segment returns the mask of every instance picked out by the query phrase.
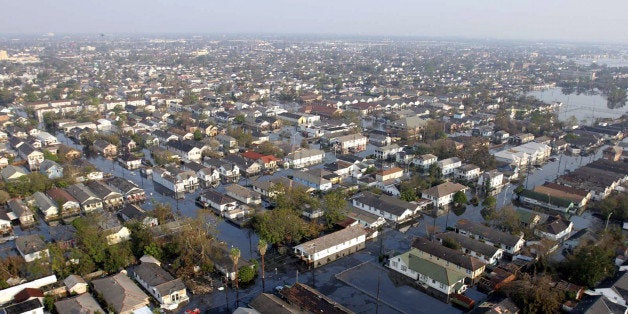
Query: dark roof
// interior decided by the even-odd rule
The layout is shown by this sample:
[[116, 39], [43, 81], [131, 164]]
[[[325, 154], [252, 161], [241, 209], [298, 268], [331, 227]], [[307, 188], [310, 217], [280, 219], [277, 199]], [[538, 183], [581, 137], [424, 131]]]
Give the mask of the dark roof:
[[261, 293], [256, 297], [249, 303], [249, 307], [253, 308], [262, 314], [293, 314], [302, 313], [297, 309], [293, 308], [288, 304], [273, 294]]
[[624, 314], [628, 309], [627, 307], [612, 302], [603, 295], [586, 295], [577, 305], [570, 313], [579, 314]]
[[499, 243], [504, 244], [508, 246], [513, 247], [518, 243], [521, 237], [515, 236], [505, 232], [500, 231], [466, 219], [460, 219], [456, 224], [456, 228], [458, 229], [467, 231], [473, 234], [481, 236], [486, 239], [493, 243]]
[[480, 269], [486, 265], [485, 263], [474, 257], [465, 254], [460, 251], [448, 248], [437, 242], [434, 242], [422, 237], [418, 237], [413, 240], [412, 247], [447, 261], [455, 265], [474, 271]]
[[559, 215], [554, 216], [550, 216], [545, 223], [536, 228], [541, 231], [555, 235], [559, 234], [568, 228], [571, 223], [572, 222], [568, 220]]
[[134, 190], [138, 190], [143, 191], [136, 184], [129, 180], [119, 177], [112, 177], [105, 182], [111, 187], [118, 190], [119, 191], [124, 194], [128, 194]]
[[133, 204], [125, 204], [123, 208], [119, 212], [123, 219], [142, 221], [147, 215], [145, 211], [138, 206]]
[[40, 235], [35, 234], [31, 235], [26, 235], [17, 237], [15, 241], [16, 246], [24, 255], [29, 254], [41, 251], [46, 249], [46, 243], [42, 240]]
[[282, 289], [279, 293], [291, 304], [309, 312], [316, 313], [334, 314], [337, 313], [353, 313], [352, 311], [339, 304], [316, 290], [302, 283], [296, 283], [289, 288]]
[[106, 198], [107, 197], [113, 197], [118, 198], [123, 196], [121, 195], [108, 186], [100, 182], [96, 181], [91, 181], [86, 184], [89, 189], [98, 197], [102, 199]]
[[41, 301], [37, 298], [29, 300], [23, 302], [11, 305], [4, 308], [3, 311], [6, 314], [20, 314], [30, 312], [34, 310], [39, 308], [43, 308], [43, 303], [42, 305]]
[[140, 278], [150, 286], [158, 290], [159, 294], [164, 295], [168, 295], [170, 291], [176, 291], [185, 289], [185, 286], [181, 280], [177, 278], [175, 279], [173, 276], [158, 265], [154, 263], [148, 263], [144, 262], [140, 264], [132, 267], [129, 269], [134, 275]]
[[436, 238], [440, 240], [450, 239], [459, 244], [463, 248], [479, 253], [490, 258], [494, 256], [498, 252], [499, 248], [465, 236], [452, 231], [436, 235]]
[[573, 202], [567, 199], [549, 195], [544, 193], [526, 189], [521, 192], [520, 195], [529, 198], [545, 203], [561, 207], [566, 208], [573, 204]]
[[99, 201], [101, 201], [92, 191], [83, 184], [81, 183], [77, 183], [66, 188], [66, 191], [81, 203], [84, 203], [91, 200], [96, 199]]
[[414, 204], [398, 199], [385, 195], [377, 195], [371, 192], [364, 192], [357, 195], [353, 198], [361, 203], [377, 209], [382, 211], [390, 213], [396, 216], [400, 216], [408, 210], [412, 211], [416, 209], [418, 205]]
[[226, 204], [231, 203], [236, 201], [236, 200], [228, 196], [214, 190], [207, 190], [202, 194], [204, 198], [208, 199], [215, 203], [220, 204]]
[[60, 225], [62, 224], [55, 226], [51, 226], [49, 230], [52, 240], [56, 242], [63, 242], [72, 240], [74, 237], [75, 232], [76, 234], [76, 229], [71, 225]]
[[24, 288], [23, 290], [17, 293], [14, 297], [14, 301], [17, 302], [22, 302], [27, 300], [31, 298], [39, 298], [39, 297], [43, 298], [44, 296], [43, 292], [39, 289], [33, 288]]

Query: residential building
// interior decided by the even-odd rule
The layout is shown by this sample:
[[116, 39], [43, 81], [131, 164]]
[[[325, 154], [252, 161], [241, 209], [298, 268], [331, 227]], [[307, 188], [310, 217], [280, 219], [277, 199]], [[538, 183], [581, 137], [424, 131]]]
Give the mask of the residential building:
[[466, 192], [469, 188], [461, 184], [449, 182], [446, 182], [422, 191], [422, 197], [432, 201], [435, 208], [448, 205], [454, 202], [454, 195], [458, 192]]
[[550, 182], [547, 182], [540, 186], [536, 186], [534, 189], [535, 192], [548, 195], [555, 198], [560, 198], [568, 200], [574, 203], [575, 207], [580, 208], [584, 208], [592, 196], [593, 192], [566, 186]]
[[418, 216], [421, 209], [425, 207], [420, 204], [407, 202], [392, 196], [384, 195], [377, 195], [369, 191], [356, 194], [352, 199], [352, 205], [361, 210], [368, 212], [397, 223], [403, 222]]
[[54, 188], [47, 191], [46, 194], [48, 196], [53, 200], [60, 209], [63, 216], [70, 216], [79, 213], [81, 209], [80, 203], [71, 195], [67, 191], [63, 189], [58, 188]]
[[33, 234], [29, 235], [20, 236], [16, 238], [15, 243], [17, 250], [27, 263], [29, 263], [41, 258], [42, 259], [49, 257], [49, 252], [46, 244], [40, 235]]
[[[414, 158], [412, 163], [417, 166], [421, 167], [425, 170], [427, 170], [431, 165], [436, 163], [438, 160], [437, 156], [435, 156], [431, 154], [425, 154]], [[441, 170], [442, 172], [442, 167]]]
[[50, 198], [42, 192], [37, 191], [32, 196], [34, 200], [37, 207], [44, 216], [44, 220], [51, 220], [59, 217], [59, 210], [57, 204]]
[[366, 235], [367, 233], [362, 226], [354, 225], [340, 230], [309, 241], [293, 247], [293, 253], [302, 260], [314, 267], [318, 267], [362, 249], [365, 247]]
[[95, 223], [98, 227], [105, 235], [108, 245], [114, 245], [119, 243], [130, 239], [130, 230], [126, 227], [121, 224], [116, 215], [110, 212], [104, 212]]
[[523, 246], [525, 242], [522, 234], [517, 236], [485, 226], [483, 224], [464, 219], [460, 219], [455, 226], [457, 232], [468, 237], [483, 241], [490, 245], [494, 245], [501, 248], [506, 252], [512, 255], [517, 254]]
[[[88, 284], [81, 276], [73, 274], [66, 277], [63, 281], [64, 285], [66, 286], [66, 290], [71, 294], [82, 294], [87, 292], [88, 290]], [[59, 312], [62, 313], [64, 312]]]
[[284, 159], [285, 167], [289, 167], [297, 169], [314, 165], [321, 164], [323, 160], [325, 153], [324, 151], [316, 149], [300, 149], [287, 155]]
[[313, 313], [324, 313], [347, 314], [351, 314], [355, 313], [341, 305], [313, 288], [302, 283], [296, 283], [289, 287], [285, 287], [278, 293], [293, 307], [299, 309], [304, 312]]
[[574, 224], [569, 220], [565, 218], [561, 215], [549, 216], [546, 222], [536, 227], [533, 234], [557, 242], [562, 241], [566, 239], [570, 236], [573, 231]]
[[117, 155], [117, 147], [114, 145], [105, 140], [99, 139], [98, 139], [94, 141], [93, 146], [96, 152], [100, 153], [101, 154], [106, 157], [111, 157]]
[[351, 134], [347, 135], [336, 137], [329, 140], [330, 144], [333, 146], [336, 151], [340, 151], [342, 154], [355, 153], [360, 152], [365, 150], [368, 142], [368, 138], [360, 134]]
[[7, 202], [8, 210], [14, 213], [20, 221], [20, 226], [24, 228], [32, 226], [37, 222], [33, 213], [27, 205], [20, 199], [12, 199]]
[[180, 303], [188, 301], [189, 299], [186, 288], [183, 282], [180, 278], [175, 278], [169, 273], [162, 268], [159, 264], [151, 262], [141, 262], [139, 265], [133, 266], [129, 269], [129, 276], [134, 279], [159, 302], [162, 308], [170, 310], [176, 309]]
[[460, 251], [478, 259], [488, 265], [496, 265], [498, 261], [502, 258], [504, 252], [502, 249], [462, 235], [458, 233], [449, 231], [449, 232], [440, 233], [435, 236], [438, 241], [443, 245], [445, 240], [454, 242], [460, 247]]
[[420, 237], [419, 237], [412, 240], [411, 248], [419, 258], [431, 261], [431, 262], [446, 268], [451, 271], [456, 272], [461, 275], [469, 278], [472, 283], [477, 282], [484, 271], [486, 264], [477, 258], [457, 250], [451, 249], [440, 244], [439, 242]]
[[296, 182], [311, 188], [321, 191], [326, 191], [332, 188], [332, 182], [325, 178], [326, 174], [332, 174], [322, 169], [312, 169], [303, 171], [295, 170], [292, 171], [293, 180]]
[[237, 206], [237, 201], [234, 199], [221, 193], [215, 190], [211, 189], [200, 194], [199, 199], [202, 204], [206, 207], [210, 207], [217, 211], [220, 215], [224, 215], [224, 213], [235, 210]]
[[385, 160], [396, 156], [396, 154], [402, 152], [404, 148], [396, 144], [391, 144], [385, 146], [377, 147], [375, 150], [375, 154], [378, 159], [383, 159]]
[[103, 204], [102, 200], [93, 193], [88, 187], [81, 183], [77, 183], [68, 187], [65, 189], [70, 195], [76, 199], [85, 213], [91, 212], [95, 210], [103, 209]]
[[146, 195], [144, 190], [139, 187], [131, 181], [126, 179], [114, 176], [105, 181], [108, 186], [115, 191], [121, 194], [127, 203], [137, 203], [142, 202], [146, 199]]
[[530, 206], [537, 206], [548, 209], [566, 213], [572, 213], [578, 208], [575, 207], [573, 202], [567, 199], [555, 196], [556, 197], [552, 197], [552, 195], [538, 192], [531, 190], [523, 190], [519, 195], [519, 199], [521, 202]]
[[471, 164], [465, 164], [460, 167], [456, 168], [454, 171], [454, 176], [455, 178], [460, 179], [467, 181], [474, 181], [479, 177], [481, 172], [479, 167], [475, 165]]
[[102, 200], [103, 208], [109, 210], [119, 208], [124, 204], [124, 200], [123, 195], [115, 191], [109, 186], [99, 181], [91, 181], [85, 184], [98, 198]]
[[43, 160], [40, 164], [39, 171], [50, 179], [55, 179], [63, 177], [63, 167], [57, 163], [51, 160]]
[[456, 168], [458, 168], [462, 166], [462, 164], [461, 160], [457, 157], [453, 157], [445, 159], [438, 161], [437, 160], [437, 164], [441, 170], [442, 176], [446, 176], [450, 175], [454, 173]]
[[465, 275], [459, 273], [437, 264], [429, 260], [419, 257], [420, 253], [416, 250], [412, 250], [390, 258], [388, 266], [393, 270], [411, 278], [426, 288], [438, 291], [448, 296], [453, 293], [463, 293], [467, 287], [465, 284]]
[[482, 190], [488, 195], [494, 195], [500, 192], [504, 184], [504, 174], [499, 171], [494, 169], [494, 170], [487, 171], [483, 173], [478, 177], [477, 186]]
[[245, 204], [261, 204], [261, 194], [258, 193], [250, 189], [244, 187], [238, 184], [230, 184], [225, 187], [226, 193], [229, 196]]
[[157, 218], [148, 215], [145, 210], [144, 210], [137, 205], [126, 203], [123, 207], [118, 213], [120, 217], [125, 223], [131, 221], [139, 222], [140, 223], [147, 227], [154, 227], [158, 225], [158, 221]]
[[125, 273], [122, 272], [108, 277], [93, 280], [92, 282], [95, 292], [101, 295], [105, 303], [112, 308], [116, 313], [125, 314], [131, 314], [138, 310], [147, 306], [150, 304], [149, 298]]
[[61, 300], [54, 303], [55, 308], [58, 313], [107, 313], [100, 306], [96, 300], [88, 293], [84, 293], [77, 296]]
[[25, 301], [9, 305], [0, 309], [0, 313], [13, 314], [20, 314], [24, 313], [33, 314], [44, 314], [44, 306], [42, 302], [39, 298], [34, 298]]

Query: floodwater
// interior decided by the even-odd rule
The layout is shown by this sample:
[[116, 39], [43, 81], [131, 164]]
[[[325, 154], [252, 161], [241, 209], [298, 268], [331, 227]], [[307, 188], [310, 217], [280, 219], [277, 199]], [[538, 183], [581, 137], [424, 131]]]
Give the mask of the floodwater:
[[606, 98], [599, 94], [595, 95], [579, 94], [564, 94], [560, 88], [550, 88], [545, 90], [533, 91], [526, 94], [529, 96], [533, 96], [542, 101], [547, 103], [560, 102], [564, 104], [558, 110], [558, 119], [564, 121], [575, 115], [579, 122], [586, 121], [585, 124], [589, 124], [597, 118], [619, 118], [628, 111], [628, 107], [624, 106], [619, 108], [612, 109], [608, 108]]

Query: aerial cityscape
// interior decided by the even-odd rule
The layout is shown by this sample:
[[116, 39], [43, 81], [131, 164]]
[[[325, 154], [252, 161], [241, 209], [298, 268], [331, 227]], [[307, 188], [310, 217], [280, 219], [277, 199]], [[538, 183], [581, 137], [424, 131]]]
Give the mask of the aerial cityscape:
[[[238, 14], [251, 19], [228, 31], [219, 17], [203, 22], [199, 12], [214, 12], [204, 5], [186, 21], [176, 18], [170, 31], [143, 16], [133, 25], [126, 20], [135, 3], [116, 18], [109, 11], [93, 20], [72, 20], [74, 13], [13, 3], [14, 18], [0, 23], [0, 313], [622, 313], [628, 313], [628, 111], [628, 37], [605, 27], [576, 35], [555, 30], [503, 28], [492, 33], [479, 21], [464, 21], [478, 37], [445, 25], [442, 30], [398, 32], [415, 11], [401, 12], [399, 21], [386, 17], [377, 31], [358, 17], [326, 24], [299, 14], [299, 9], [323, 10], [319, 3], [280, 9], [283, 21], [256, 22], [270, 17], [265, 10], [258, 18], [250, 8]], [[193, 8], [193, 1], [182, 1], [180, 7], [155, 4], [177, 17]], [[30, 26], [22, 18], [28, 8], [42, 17]], [[236, 10], [224, 3], [214, 11]], [[82, 3], [76, 11], [98, 9]], [[565, 14], [576, 14], [584, 8], [572, 8]], [[367, 18], [372, 9], [358, 8]], [[610, 25], [623, 26], [610, 16]], [[341, 18], [330, 12], [329, 21]], [[336, 9], [349, 10], [346, 3]]]

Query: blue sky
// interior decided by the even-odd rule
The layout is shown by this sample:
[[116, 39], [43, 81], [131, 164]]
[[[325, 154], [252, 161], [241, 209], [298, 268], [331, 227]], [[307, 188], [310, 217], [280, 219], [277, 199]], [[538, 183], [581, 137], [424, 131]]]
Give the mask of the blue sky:
[[320, 34], [436, 36], [474, 38], [615, 42], [628, 43], [628, 0], [380, 0], [317, 0], [313, 1], [285, 0], [225, 0], [221, 1], [203, 0], [125, 0], [96, 1], [92, 0], [0, 0], [0, 8], [4, 9], [0, 23], [0, 33], [134, 33], [289, 33]]

